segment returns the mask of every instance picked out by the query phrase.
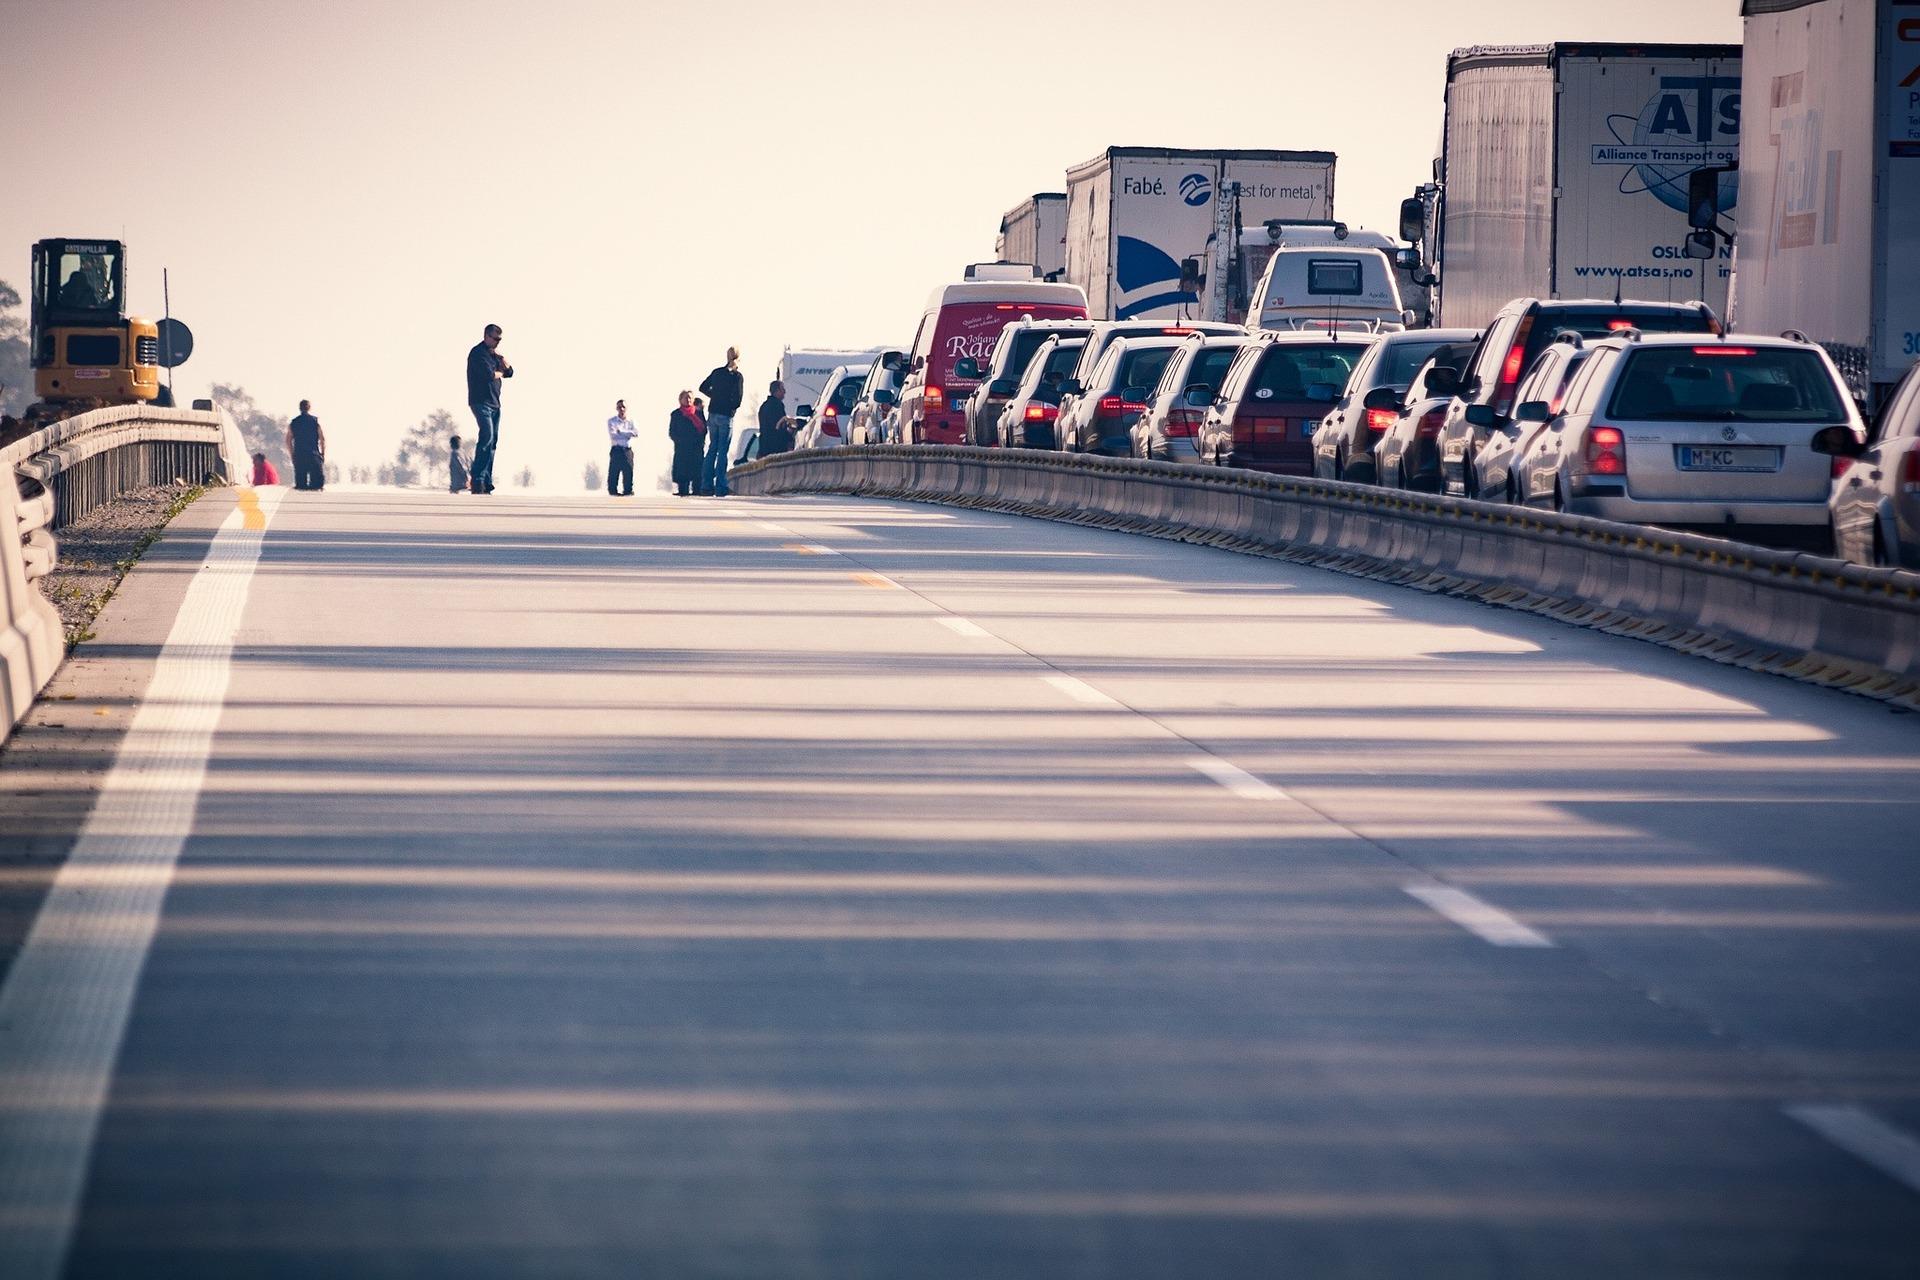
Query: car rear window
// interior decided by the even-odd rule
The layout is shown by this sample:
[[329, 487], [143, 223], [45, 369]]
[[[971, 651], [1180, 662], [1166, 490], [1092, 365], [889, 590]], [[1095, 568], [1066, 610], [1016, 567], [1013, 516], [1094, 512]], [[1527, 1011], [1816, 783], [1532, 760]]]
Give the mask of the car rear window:
[[1804, 422], [1838, 423], [1847, 421], [1846, 410], [1825, 364], [1810, 350], [1717, 343], [1698, 347], [1657, 347], [1632, 350], [1619, 376], [1607, 411], [1609, 417], [1632, 421]]
[[1051, 373], [1057, 373], [1063, 378], [1070, 373], [1079, 359], [1084, 343], [1080, 342], [1058, 344], [1053, 350], [1041, 372], [1042, 378]]
[[1016, 380], [1023, 376], [1034, 356], [1045, 342], [1058, 335], [1056, 331], [1024, 329], [1015, 332], [1005, 371], [1000, 376]]
[[849, 376], [838, 385], [829, 400], [831, 404], [842, 412], [848, 412], [858, 399], [866, 381], [865, 374]]
[[1410, 341], [1390, 343], [1380, 356], [1379, 384], [1403, 388], [1408, 386], [1422, 363], [1447, 343], [1443, 340], [1429, 341]]
[[1240, 349], [1237, 345], [1204, 348], [1191, 363], [1186, 374], [1186, 385], [1181, 390], [1203, 385], [1212, 391], [1218, 391], [1234, 359]]
[[1122, 358], [1115, 384], [1115, 388], [1152, 388], [1157, 385], [1174, 353], [1174, 348], [1162, 347], [1127, 352]]
[[1307, 389], [1316, 384], [1329, 384], [1337, 389], [1345, 386], [1354, 368], [1367, 349], [1360, 345], [1323, 345], [1273, 345], [1266, 353], [1247, 389], [1247, 394], [1254, 399], [1300, 400], [1305, 398]]

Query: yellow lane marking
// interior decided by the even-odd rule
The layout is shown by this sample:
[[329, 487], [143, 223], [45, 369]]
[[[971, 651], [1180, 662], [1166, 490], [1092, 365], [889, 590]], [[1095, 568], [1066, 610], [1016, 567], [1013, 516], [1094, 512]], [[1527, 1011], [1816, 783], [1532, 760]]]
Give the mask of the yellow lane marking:
[[867, 573], [856, 573], [851, 576], [857, 581], [867, 586], [882, 589], [900, 589], [897, 583], [879, 574]]
[[260, 506], [259, 496], [255, 490], [249, 487], [240, 489], [237, 499], [242, 514], [243, 528], [247, 530], [264, 530], [267, 524], [266, 517]]

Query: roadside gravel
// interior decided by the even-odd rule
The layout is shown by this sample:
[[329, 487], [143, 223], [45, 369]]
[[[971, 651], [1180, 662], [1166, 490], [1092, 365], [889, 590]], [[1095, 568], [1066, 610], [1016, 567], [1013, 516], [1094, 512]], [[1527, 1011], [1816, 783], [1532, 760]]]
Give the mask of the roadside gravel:
[[122, 579], [173, 518], [203, 494], [205, 487], [178, 483], [136, 489], [86, 515], [56, 534], [58, 553], [54, 569], [40, 584], [43, 595], [54, 605], [61, 618], [68, 651], [92, 636], [91, 625]]

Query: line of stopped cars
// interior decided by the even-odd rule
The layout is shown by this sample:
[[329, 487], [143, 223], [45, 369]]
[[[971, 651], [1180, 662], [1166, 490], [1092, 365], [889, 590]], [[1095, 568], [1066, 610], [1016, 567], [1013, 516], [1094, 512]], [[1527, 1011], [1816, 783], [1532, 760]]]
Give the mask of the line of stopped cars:
[[1385, 318], [1286, 319], [1276, 328], [1175, 320], [1088, 320], [1079, 289], [985, 266], [932, 294], [913, 345], [834, 372], [798, 441], [801, 449], [881, 443], [1053, 450], [1249, 469], [1521, 505], [1824, 551], [1861, 563], [1920, 568], [1920, 373], [1911, 371], [1875, 422], [1868, 423], [1826, 351], [1800, 335], [1729, 334], [1705, 304], [1525, 298], [1508, 303], [1484, 329], [1410, 329]]

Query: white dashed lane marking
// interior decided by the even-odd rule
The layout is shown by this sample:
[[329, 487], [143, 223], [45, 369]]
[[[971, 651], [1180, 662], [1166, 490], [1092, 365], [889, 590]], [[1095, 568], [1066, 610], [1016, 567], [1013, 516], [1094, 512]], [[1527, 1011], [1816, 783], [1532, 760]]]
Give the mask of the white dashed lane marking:
[[974, 638], [987, 638], [991, 634], [966, 618], [950, 616], [940, 616], [935, 619], [938, 623], [959, 635]]
[[1916, 1192], [1920, 1192], [1920, 1140], [1856, 1106], [1841, 1104], [1805, 1104], [1783, 1107], [1785, 1114], [1845, 1151]]
[[1115, 699], [1072, 676], [1060, 674], [1051, 674], [1041, 677], [1046, 683], [1079, 702], [1095, 705], [1118, 705]]
[[1523, 923], [1508, 913], [1463, 890], [1438, 885], [1409, 884], [1402, 887], [1405, 892], [1449, 920], [1495, 946], [1545, 948], [1554, 946], [1547, 936]]
[[1237, 796], [1247, 799], [1268, 800], [1283, 798], [1284, 792], [1239, 767], [1213, 756], [1201, 755], [1192, 757], [1188, 761], [1190, 767], [1210, 778]]

